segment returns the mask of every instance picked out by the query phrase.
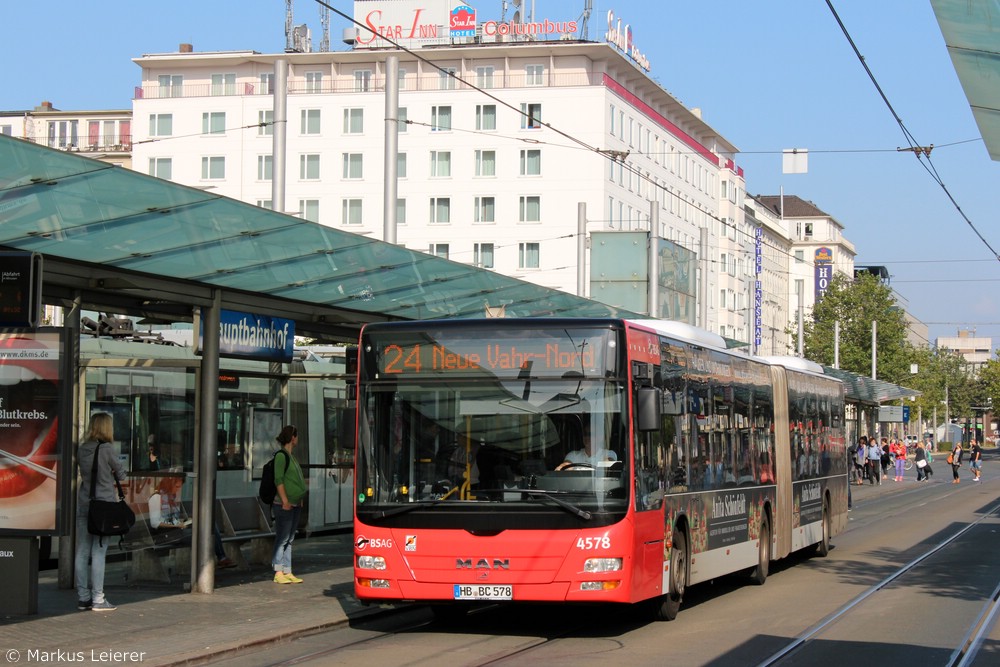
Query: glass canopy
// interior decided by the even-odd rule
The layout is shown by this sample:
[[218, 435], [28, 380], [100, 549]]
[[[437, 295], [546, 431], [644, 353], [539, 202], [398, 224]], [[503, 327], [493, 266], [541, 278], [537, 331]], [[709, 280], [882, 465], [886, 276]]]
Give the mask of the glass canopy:
[[469, 318], [485, 316], [485, 308], [504, 308], [507, 317], [576, 316], [642, 318], [636, 313], [485, 270], [325, 226], [69, 153], [0, 135], [0, 246], [166, 278], [261, 294], [274, 298], [401, 319]]

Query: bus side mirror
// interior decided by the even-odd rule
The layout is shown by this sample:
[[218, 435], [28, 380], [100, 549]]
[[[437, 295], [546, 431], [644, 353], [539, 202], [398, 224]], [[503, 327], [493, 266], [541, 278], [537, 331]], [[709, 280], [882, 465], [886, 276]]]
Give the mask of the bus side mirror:
[[642, 432], [656, 431], [660, 429], [661, 423], [661, 389], [650, 387], [641, 387], [637, 393], [637, 418], [638, 430]]

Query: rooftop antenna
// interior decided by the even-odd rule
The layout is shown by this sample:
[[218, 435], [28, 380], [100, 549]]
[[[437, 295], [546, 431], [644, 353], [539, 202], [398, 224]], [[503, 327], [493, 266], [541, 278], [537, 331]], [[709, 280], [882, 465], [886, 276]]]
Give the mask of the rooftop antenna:
[[319, 9], [320, 19], [322, 34], [319, 50], [321, 52], [330, 52], [330, 10], [328, 6], [320, 4]]
[[578, 37], [582, 40], [589, 40], [589, 18], [593, 9], [593, 0], [585, 0], [584, 4], [584, 8], [579, 20]]
[[285, 52], [290, 53], [295, 51], [294, 39], [293, 12], [293, 4], [294, 0], [286, 0], [285, 32], [286, 40]]

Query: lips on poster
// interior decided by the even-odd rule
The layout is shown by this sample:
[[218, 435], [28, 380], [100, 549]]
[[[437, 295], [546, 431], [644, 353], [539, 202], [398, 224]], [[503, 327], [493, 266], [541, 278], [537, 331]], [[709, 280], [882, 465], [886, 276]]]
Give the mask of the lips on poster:
[[62, 344], [58, 333], [0, 333], [0, 530], [28, 530], [51, 531], [56, 529], [56, 516], [59, 463], [58, 417], [60, 410], [60, 359]]

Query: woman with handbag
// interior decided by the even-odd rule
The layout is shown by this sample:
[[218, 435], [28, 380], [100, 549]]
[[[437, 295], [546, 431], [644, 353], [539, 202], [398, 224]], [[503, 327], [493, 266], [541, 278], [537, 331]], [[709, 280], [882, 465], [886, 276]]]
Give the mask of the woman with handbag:
[[94, 485], [94, 499], [103, 501], [114, 502], [118, 500], [117, 482], [125, 479], [125, 473], [113, 450], [113, 421], [111, 415], [106, 413], [95, 413], [91, 419], [87, 435], [78, 448], [77, 459], [80, 475], [77, 497], [75, 571], [78, 596], [78, 610], [111, 611], [117, 608], [105, 598], [104, 589], [105, 561], [108, 541], [90, 533], [88, 527], [88, 515], [90, 507], [92, 476], [96, 481]]
[[947, 462], [951, 465], [953, 472], [953, 483], [959, 483], [960, 481], [959, 471], [961, 467], [961, 463], [963, 454], [962, 443], [957, 441], [952, 451], [947, 460]]

